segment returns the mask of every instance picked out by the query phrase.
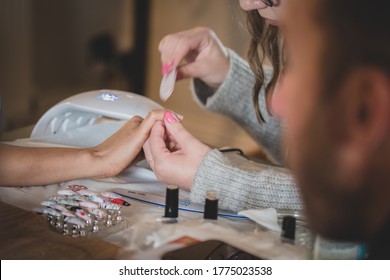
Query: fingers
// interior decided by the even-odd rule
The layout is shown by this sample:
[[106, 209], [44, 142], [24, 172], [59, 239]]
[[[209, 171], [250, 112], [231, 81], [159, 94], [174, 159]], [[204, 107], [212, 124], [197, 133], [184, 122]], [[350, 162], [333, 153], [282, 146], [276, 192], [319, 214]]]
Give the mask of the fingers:
[[[163, 67], [163, 72], [167, 72], [181, 64], [186, 58], [188, 64], [196, 60], [199, 54], [208, 45], [210, 34], [210, 29], [203, 27], [198, 27], [193, 29], [165, 36], [161, 41], [159, 45], [159, 50], [161, 54], [161, 60]], [[188, 59], [189, 55], [191, 56], [191, 59]]]
[[218, 88], [225, 80], [230, 68], [230, 60], [228, 51], [223, 45], [215, 33], [211, 29], [204, 27], [198, 27], [193, 29], [173, 34], [168, 35], [162, 39], [159, 45], [159, 50], [161, 54], [162, 70], [163, 75], [169, 72], [176, 67], [178, 72], [177, 80], [188, 78], [198, 78], [212, 88]]
[[[167, 110], [153, 110], [148, 113], [148, 115], [142, 121], [139, 126], [140, 133], [144, 135], [149, 136], [149, 134], [154, 124], [158, 121], [163, 121], [164, 115], [166, 111]], [[136, 116], [132, 118], [132, 121], [135, 117], [137, 121], [140, 118], [142, 117]]]
[[210, 149], [190, 134], [182, 125], [179, 118], [174, 113], [167, 111], [164, 116], [164, 122], [157, 121], [151, 131], [149, 139], [144, 145], [144, 152], [150, 166], [153, 170], [159, 180], [168, 184], [174, 184], [189, 190], [192, 184], [197, 168]]
[[178, 73], [180, 73], [179, 79], [192, 78], [199, 78], [201, 79], [205, 72], [206, 73], [208, 72], [204, 70], [205, 66], [205, 65], [200, 62], [201, 63], [195, 62], [192, 63], [183, 65], [178, 68]]
[[121, 130], [127, 130], [131, 131], [136, 128], [139, 127], [143, 120], [143, 118], [139, 116], [134, 116], [129, 120], [122, 126]]
[[154, 163], [157, 159], [157, 161], [162, 157], [163, 157], [171, 152], [166, 148], [166, 141], [165, 143], [166, 135], [165, 128], [163, 122], [159, 121], [157, 121], [154, 125], [151, 131], [149, 139], [145, 142], [144, 146], [144, 150], [145, 156], [151, 168], [154, 170]]
[[119, 131], [112, 136], [112, 141], [116, 141], [123, 142], [124, 148], [124, 152], [137, 154], [142, 148], [145, 142], [148, 138], [151, 130], [156, 121], [162, 121], [164, 116], [165, 110], [153, 110], [144, 119], [139, 116], [135, 116], [128, 121]]
[[177, 115], [176, 114], [169, 111], [167, 111], [164, 116], [164, 121], [167, 131], [167, 132], [170, 136], [176, 143], [178, 145], [181, 147], [188, 147], [190, 142], [194, 141], [195, 137], [186, 130], [180, 121]]
[[[150, 158], [160, 158], [171, 154], [171, 153], [181, 149], [184, 146], [180, 143], [186, 143], [194, 138], [182, 125], [178, 116], [174, 113], [167, 111], [165, 114], [165, 123], [158, 121], [156, 122], [151, 131], [150, 136], [144, 146], [144, 149], [146, 156], [150, 156]], [[172, 123], [170, 128], [168, 130], [165, 124], [166, 122]], [[174, 121], [177, 124], [173, 124]]]
[[[132, 138], [132, 142], [138, 142], [142, 146], [149, 136], [152, 129], [156, 122], [163, 122], [164, 117], [166, 112], [169, 112], [165, 110], [153, 110], [143, 119], [138, 116], [133, 117], [130, 121], [126, 123], [127, 127], [123, 129], [128, 129], [129, 133]], [[181, 120], [183, 119], [183, 116], [175, 113], [170, 112], [173, 115], [177, 118]], [[134, 129], [134, 128], [138, 126], [138, 129]], [[163, 137], [166, 137], [166, 135], [163, 134]]]
[[173, 135], [172, 135], [167, 132], [165, 143], [166, 143], [168, 149], [172, 152], [182, 149], [182, 146], [178, 143], [177, 142]]
[[129, 121], [129, 122], [136, 123], [141, 123], [144, 119], [141, 117], [137, 115], [133, 116]]

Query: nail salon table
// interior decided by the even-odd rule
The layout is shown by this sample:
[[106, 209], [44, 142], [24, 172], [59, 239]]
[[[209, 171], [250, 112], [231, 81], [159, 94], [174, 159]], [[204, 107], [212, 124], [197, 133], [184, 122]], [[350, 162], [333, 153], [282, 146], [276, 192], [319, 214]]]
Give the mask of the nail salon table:
[[[244, 217], [228, 216], [220, 216], [216, 222], [204, 222], [203, 214], [186, 209], [179, 211], [179, 219], [177, 223], [171, 224], [162, 223], [161, 218], [164, 214], [164, 208], [163, 204], [165, 197], [166, 185], [157, 181], [153, 173], [147, 166], [147, 162], [142, 162], [129, 168], [116, 177], [97, 180], [92, 179], [76, 180], [51, 185], [28, 187], [0, 187], [0, 259], [159, 259], [163, 253], [173, 249], [186, 246], [189, 240], [194, 242], [217, 239], [261, 258], [272, 259], [308, 259], [308, 252], [306, 248], [281, 242], [280, 233], [265, 231], [251, 220]], [[37, 207], [43, 207], [40, 203], [66, 189], [71, 185], [78, 185], [87, 186], [89, 190], [99, 193], [106, 192], [116, 192], [126, 196], [121, 197], [131, 205], [127, 207], [121, 206], [121, 221], [109, 228], [103, 228], [98, 232], [93, 232], [81, 237], [64, 236], [50, 225], [46, 216], [38, 215], [31, 210]], [[190, 208], [189, 193], [180, 190], [180, 201]], [[8, 141], [22, 136], [14, 134], [3, 139]], [[25, 129], [21, 133], [29, 132]], [[26, 140], [22, 145], [27, 145]]]
[[44, 260], [55, 259], [67, 259], [71, 260], [86, 259], [95, 260], [100, 259], [104, 260], [115, 259], [119, 249], [119, 247], [103, 240], [93, 237], [82, 239], [63, 236], [51, 229], [42, 217], [29, 211], [24, 210], [6, 203], [0, 201], [0, 258], [3, 260], [21, 260], [40, 259]]

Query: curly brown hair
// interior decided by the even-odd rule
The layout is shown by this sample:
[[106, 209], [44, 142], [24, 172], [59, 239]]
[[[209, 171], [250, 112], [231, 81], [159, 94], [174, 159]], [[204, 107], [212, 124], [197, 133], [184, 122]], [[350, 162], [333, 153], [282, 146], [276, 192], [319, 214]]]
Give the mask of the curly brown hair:
[[251, 36], [248, 53], [247, 55], [250, 66], [255, 76], [255, 82], [253, 90], [253, 101], [257, 117], [260, 123], [266, 122], [260, 110], [259, 101], [259, 97], [260, 91], [265, 82], [265, 78], [263, 64], [267, 58], [272, 65], [273, 71], [271, 79], [265, 87], [265, 99], [268, 106], [269, 102], [269, 98], [273, 88], [274, 88], [283, 68], [283, 48], [279, 29], [277, 26], [269, 25], [262, 16], [261, 17], [257, 10], [247, 11], [247, 24], [249, 32]]

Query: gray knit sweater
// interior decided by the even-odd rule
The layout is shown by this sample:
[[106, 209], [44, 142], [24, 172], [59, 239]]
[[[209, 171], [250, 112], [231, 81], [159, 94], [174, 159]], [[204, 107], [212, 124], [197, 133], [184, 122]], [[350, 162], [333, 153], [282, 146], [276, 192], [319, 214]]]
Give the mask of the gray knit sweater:
[[[302, 210], [302, 202], [294, 179], [289, 171], [281, 166], [263, 164], [248, 160], [234, 153], [223, 153], [215, 148], [208, 153], [196, 172], [191, 191], [191, 199], [196, 202], [204, 202], [206, 191], [212, 189], [220, 191], [220, 208], [237, 212], [245, 209], [266, 208], [272, 207], [278, 210]], [[283, 158], [281, 144], [281, 124], [277, 119], [269, 115], [265, 107], [264, 90], [260, 93], [260, 109], [266, 120], [266, 124], [260, 124], [256, 117], [252, 99], [252, 91], [254, 83], [254, 76], [247, 62], [232, 51], [228, 49], [230, 58], [230, 69], [226, 81], [215, 91], [198, 79], [193, 80], [193, 95], [198, 104], [204, 109], [226, 115], [236, 122], [252, 137], [256, 140], [259, 144], [278, 165], [283, 165]], [[271, 75], [270, 70], [266, 70], [266, 80]]]

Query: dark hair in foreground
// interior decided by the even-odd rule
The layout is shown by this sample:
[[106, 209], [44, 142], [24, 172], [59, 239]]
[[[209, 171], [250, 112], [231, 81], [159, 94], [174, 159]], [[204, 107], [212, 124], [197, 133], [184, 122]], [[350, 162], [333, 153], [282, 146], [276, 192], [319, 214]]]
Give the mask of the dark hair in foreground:
[[389, 2], [386, 0], [372, 0], [368, 2], [365, 0], [321, 0], [315, 9], [314, 18], [324, 32], [327, 44], [327, 48], [322, 60], [325, 78], [324, 89], [327, 97], [337, 93], [339, 87], [341, 82], [351, 69], [361, 66], [370, 66], [386, 72], [390, 74], [390, 15]]

